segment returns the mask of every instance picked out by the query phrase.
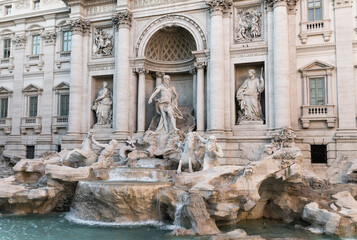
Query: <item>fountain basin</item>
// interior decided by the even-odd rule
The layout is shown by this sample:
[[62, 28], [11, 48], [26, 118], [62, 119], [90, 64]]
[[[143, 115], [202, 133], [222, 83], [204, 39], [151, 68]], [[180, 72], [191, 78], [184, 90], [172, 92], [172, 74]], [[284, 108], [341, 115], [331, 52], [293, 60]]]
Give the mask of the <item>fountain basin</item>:
[[76, 217], [84, 220], [110, 222], [134, 222], [154, 220], [161, 220], [161, 215], [160, 213], [157, 199], [161, 190], [172, 187], [174, 183], [166, 182], [151, 182], [129, 181], [79, 181], [76, 191], [75, 196], [71, 210]]

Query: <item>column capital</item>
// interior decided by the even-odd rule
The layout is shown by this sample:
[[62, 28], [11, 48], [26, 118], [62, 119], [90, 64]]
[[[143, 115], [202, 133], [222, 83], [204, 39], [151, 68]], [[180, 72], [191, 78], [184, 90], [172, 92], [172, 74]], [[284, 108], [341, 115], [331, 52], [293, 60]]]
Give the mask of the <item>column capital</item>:
[[79, 18], [72, 19], [68, 21], [68, 23], [70, 26], [70, 30], [72, 33], [72, 35], [79, 34], [83, 35], [85, 33], [89, 30], [90, 26], [90, 21], [85, 19], [81, 17], [77, 17]]
[[21, 34], [19, 35], [14, 35], [12, 38], [12, 43], [14, 44], [15, 48], [16, 49], [20, 49], [24, 47], [25, 47], [27, 39], [26, 35], [25, 34]]
[[195, 68], [199, 69], [204, 68], [205, 68], [207, 64], [208, 63], [203, 61], [199, 61], [194, 63]]
[[156, 71], [158, 72], [152, 72], [152, 76], [155, 78], [162, 78], [165, 74], [166, 73], [162, 72]]
[[218, 15], [226, 14], [230, 12], [231, 11], [232, 1], [233, 0], [205, 0], [206, 6], [207, 4], [211, 13], [211, 16]]
[[57, 33], [54, 31], [44, 31], [41, 35], [41, 36], [45, 42], [46, 44], [51, 45], [49, 44], [54, 44], [57, 36]]
[[123, 11], [119, 11], [113, 15], [112, 20], [115, 25], [116, 30], [118, 30], [120, 28], [129, 28], [131, 27], [132, 19], [132, 14], [129, 10], [125, 10]]
[[149, 73], [149, 70], [146, 69], [142, 67], [138, 67], [140, 68], [136, 68], [135, 71], [136, 73], [141, 74], [145, 74]]
[[265, 0], [265, 1], [267, 5], [267, 7], [274, 7], [285, 6], [289, 6], [289, 9], [291, 9], [291, 7], [295, 8], [295, 6], [298, 0]]

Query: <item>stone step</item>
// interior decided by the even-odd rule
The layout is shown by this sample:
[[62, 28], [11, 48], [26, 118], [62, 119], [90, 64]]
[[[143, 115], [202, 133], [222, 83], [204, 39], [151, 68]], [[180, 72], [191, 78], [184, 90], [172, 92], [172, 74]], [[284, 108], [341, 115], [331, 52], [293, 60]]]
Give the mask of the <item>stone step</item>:
[[149, 168], [121, 167], [117, 167], [109, 173], [109, 177], [108, 181], [133, 181], [154, 182], [165, 182], [172, 181], [172, 178], [176, 171], [172, 170], [165, 170]]

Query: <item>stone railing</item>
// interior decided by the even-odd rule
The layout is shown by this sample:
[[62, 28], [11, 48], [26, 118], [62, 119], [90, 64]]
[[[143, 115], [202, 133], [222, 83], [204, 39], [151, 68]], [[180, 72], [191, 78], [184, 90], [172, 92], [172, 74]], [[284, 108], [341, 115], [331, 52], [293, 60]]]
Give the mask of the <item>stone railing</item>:
[[[8, 57], [10, 58], [1, 58], [0, 61], [0, 69], [1, 69], [0, 71], [4, 69], [8, 69], [8, 72], [11, 73], [13, 72], [14, 66], [13, 62], [14, 58], [12, 57]], [[0, 73], [3, 74], [3, 72]]]
[[327, 127], [331, 128], [335, 127], [336, 119], [336, 115], [334, 112], [335, 105], [318, 105], [312, 106], [304, 105], [300, 108], [302, 108], [302, 112], [301, 121], [303, 128], [308, 128], [310, 123], [310, 121], [326, 121], [327, 123]]
[[26, 58], [26, 62], [25, 67], [26, 71], [30, 71], [31, 67], [38, 67], [38, 70], [42, 71], [44, 64], [43, 58], [43, 54], [40, 54], [36, 55], [27, 55]]
[[42, 121], [41, 117], [24, 117], [22, 118], [21, 119], [21, 133], [26, 134], [28, 130], [33, 129], [36, 134], [40, 133], [42, 128]]
[[68, 125], [68, 116], [54, 116], [52, 120], [53, 124], [52, 122], [52, 129], [53, 133], [58, 133], [58, 130], [61, 129], [67, 129]]
[[330, 25], [330, 20], [320, 20], [318, 21], [300, 22], [301, 31], [299, 35], [300, 38], [302, 43], [304, 44], [306, 43], [309, 36], [318, 35], [323, 35], [324, 41], [327, 42], [329, 41], [332, 34], [332, 33]]
[[11, 118], [0, 118], [0, 130], [2, 130], [6, 133], [4, 134], [10, 134], [11, 132]]

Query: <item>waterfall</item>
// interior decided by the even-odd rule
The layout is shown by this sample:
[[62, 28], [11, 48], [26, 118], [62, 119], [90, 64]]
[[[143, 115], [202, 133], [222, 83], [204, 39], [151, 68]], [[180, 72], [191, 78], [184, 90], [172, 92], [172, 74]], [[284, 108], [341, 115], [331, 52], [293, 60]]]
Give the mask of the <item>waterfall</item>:
[[178, 196], [178, 200], [176, 204], [176, 208], [174, 216], [175, 217], [174, 221], [174, 225], [178, 227], [183, 227], [182, 218], [184, 206], [188, 204], [189, 198], [189, 194], [186, 192], [184, 192], [179, 195]]

